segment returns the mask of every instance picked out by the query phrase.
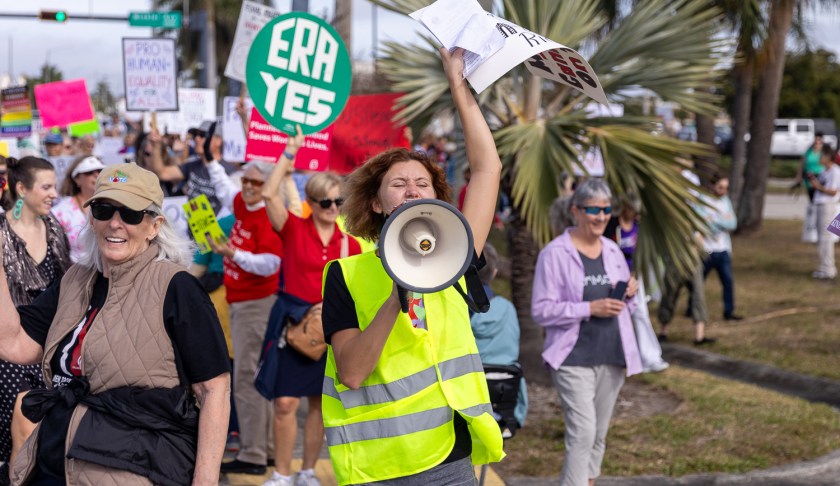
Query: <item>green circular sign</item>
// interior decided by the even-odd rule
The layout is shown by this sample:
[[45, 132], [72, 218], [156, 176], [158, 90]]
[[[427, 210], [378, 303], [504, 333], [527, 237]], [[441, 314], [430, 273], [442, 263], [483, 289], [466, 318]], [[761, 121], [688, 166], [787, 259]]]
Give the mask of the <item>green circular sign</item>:
[[246, 66], [246, 82], [255, 106], [261, 115], [273, 126], [289, 134], [296, 134], [295, 126], [300, 124], [303, 134], [315, 133], [329, 126], [338, 116], [345, 106], [350, 93], [352, 78], [351, 63], [346, 47], [337, 32], [323, 20], [307, 13], [294, 12], [279, 16], [269, 22], [258, 32], [249, 51]]

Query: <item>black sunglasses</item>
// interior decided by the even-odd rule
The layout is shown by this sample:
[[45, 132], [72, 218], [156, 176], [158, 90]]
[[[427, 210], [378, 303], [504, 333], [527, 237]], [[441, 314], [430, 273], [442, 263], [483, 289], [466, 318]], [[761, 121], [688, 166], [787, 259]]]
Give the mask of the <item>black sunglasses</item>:
[[344, 198], [328, 199], [326, 198], [318, 200], [312, 199], [312, 201], [317, 202], [322, 209], [329, 209], [334, 202], [337, 207], [341, 207], [344, 202]]
[[124, 206], [119, 207], [111, 204], [103, 203], [91, 203], [91, 213], [94, 219], [101, 221], [109, 221], [113, 217], [115, 212], [119, 212], [121, 220], [128, 225], [136, 225], [142, 222], [145, 214], [157, 216], [155, 212], [147, 210], [136, 211]]

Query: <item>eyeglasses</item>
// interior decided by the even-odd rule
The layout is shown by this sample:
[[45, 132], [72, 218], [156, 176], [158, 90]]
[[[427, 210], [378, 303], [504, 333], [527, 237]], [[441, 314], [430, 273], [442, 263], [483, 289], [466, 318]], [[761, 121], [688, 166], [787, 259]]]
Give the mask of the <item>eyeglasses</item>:
[[582, 210], [588, 215], [596, 216], [602, 212], [606, 215], [610, 215], [612, 211], [612, 207], [608, 206], [607, 207], [589, 206], [577, 206]]
[[344, 202], [344, 198], [328, 199], [327, 198], [318, 200], [312, 199], [313, 202], [317, 202], [319, 206], [323, 209], [329, 209], [334, 202], [337, 208], [341, 207]]
[[93, 218], [100, 221], [107, 221], [111, 220], [116, 212], [118, 211], [123, 222], [129, 225], [137, 225], [143, 221], [145, 213], [156, 217], [157, 215], [155, 212], [147, 210], [136, 211], [124, 206], [119, 207], [111, 204], [103, 203], [93, 203], [90, 205]]
[[241, 178], [241, 182], [244, 186], [246, 183], [256, 188], [262, 187], [264, 185], [264, 181], [257, 180], [249, 178], [243, 177]]

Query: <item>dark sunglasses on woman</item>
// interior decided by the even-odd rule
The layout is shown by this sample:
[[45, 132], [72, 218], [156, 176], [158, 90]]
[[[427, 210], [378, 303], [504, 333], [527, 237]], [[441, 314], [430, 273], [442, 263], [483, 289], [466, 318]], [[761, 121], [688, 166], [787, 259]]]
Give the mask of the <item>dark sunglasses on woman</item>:
[[119, 207], [108, 203], [90, 203], [91, 213], [94, 219], [101, 221], [110, 221], [114, 215], [118, 211], [123, 222], [129, 225], [136, 225], [142, 222], [145, 214], [156, 216], [155, 212], [147, 210], [136, 211], [124, 206]]
[[579, 206], [580, 209], [584, 211], [587, 215], [596, 216], [602, 211], [603, 211], [605, 215], [610, 216], [612, 209], [610, 206], [605, 207], [591, 206]]
[[318, 200], [312, 199], [313, 202], [317, 202], [322, 209], [329, 209], [334, 202], [337, 208], [341, 207], [344, 202], [344, 198], [328, 199], [327, 198]]

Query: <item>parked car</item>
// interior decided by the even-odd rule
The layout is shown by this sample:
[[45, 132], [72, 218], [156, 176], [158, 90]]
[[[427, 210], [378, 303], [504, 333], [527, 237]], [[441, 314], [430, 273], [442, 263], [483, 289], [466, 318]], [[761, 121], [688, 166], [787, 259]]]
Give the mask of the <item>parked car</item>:
[[816, 133], [823, 133], [823, 142], [835, 149], [837, 148], [837, 128], [834, 120], [828, 119], [777, 119], [775, 122], [774, 131], [772, 136], [770, 152], [772, 157], [800, 157], [812, 145]]

